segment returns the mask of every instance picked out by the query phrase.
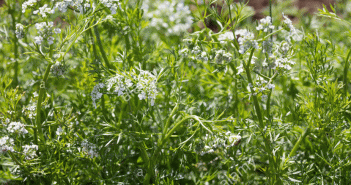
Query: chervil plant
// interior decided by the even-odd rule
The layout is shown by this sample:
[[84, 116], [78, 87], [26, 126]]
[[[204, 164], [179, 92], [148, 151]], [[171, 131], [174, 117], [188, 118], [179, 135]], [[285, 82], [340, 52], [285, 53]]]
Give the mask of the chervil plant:
[[350, 120], [351, 116], [349, 75], [350, 43], [346, 38], [350, 35], [349, 3], [343, 2], [346, 6], [340, 6], [340, 2], [324, 8], [314, 15], [288, 8], [292, 1], [270, 1], [263, 18], [256, 20], [252, 18], [254, 10], [245, 3], [228, 0], [220, 1], [128, 0], [89, 0], [21, 1], [5, 0], [0, 9], [0, 154], [1, 158], [0, 181], [5, 184], [347, 184], [350, 180]]

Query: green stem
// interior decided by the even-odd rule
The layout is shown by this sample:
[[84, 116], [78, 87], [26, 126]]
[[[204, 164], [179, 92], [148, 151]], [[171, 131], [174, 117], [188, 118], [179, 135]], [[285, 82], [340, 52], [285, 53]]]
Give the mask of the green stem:
[[101, 55], [105, 62], [105, 66], [106, 65], [108, 69], [114, 69], [114, 66], [111, 65], [103, 48], [102, 42], [101, 41], [99, 32], [97, 26], [94, 26], [94, 32], [96, 37], [97, 43], [99, 47]]
[[[36, 128], [33, 130], [37, 131], [38, 134], [41, 141], [44, 141], [44, 136], [42, 131], [41, 114], [41, 105], [44, 99], [45, 94], [46, 82], [48, 78], [52, 64], [52, 63], [50, 60], [49, 63], [46, 69], [43, 80], [41, 82], [39, 89], [39, 95], [37, 104], [36, 117]], [[39, 147], [38, 143], [38, 139], [35, 131], [34, 135], [35, 139], [35, 142], [38, 146]], [[50, 47], [50, 58], [52, 54], [52, 47]]]
[[[168, 139], [170, 138], [172, 134], [182, 123], [188, 119], [192, 118], [199, 119], [192, 116], [187, 116], [175, 124], [171, 130], [164, 136], [164, 133], [162, 137], [163, 139], [158, 143], [157, 148], [149, 161], [148, 168], [148, 172], [145, 177], [144, 180], [144, 185], [149, 184], [151, 178], [153, 174], [153, 170], [156, 163], [161, 150], [163, 145], [167, 143]], [[171, 114], [175, 112], [178, 107], [178, 105], [176, 105]], [[170, 117], [172, 117], [171, 115]]]
[[[14, 55], [15, 59], [14, 70], [13, 85], [15, 88], [18, 84], [18, 60], [19, 56], [18, 51], [18, 39], [15, 35], [14, 40]], [[9, 11], [11, 15], [12, 20], [12, 24], [13, 30], [16, 30], [16, 19], [14, 13], [15, 12], [11, 9], [9, 9]]]
[[[99, 55], [98, 57], [97, 49], [95, 43], [95, 39], [94, 39], [92, 30], [91, 27], [88, 31], [88, 36], [89, 34], [92, 42], [92, 44], [93, 52], [95, 60], [99, 60]], [[107, 117], [107, 112], [105, 104], [104, 94], [103, 96], [102, 94], [101, 101], [100, 100], [101, 104], [102, 112], [106, 119]], [[99, 74], [98, 74], [99, 76], [101, 75]]]
[[[271, 19], [271, 23], [273, 23], [272, 10], [272, 0], [269, 0], [269, 10]], [[271, 43], [273, 40], [273, 35], [271, 35]], [[272, 33], [272, 29], [270, 32]]]
[[[171, 120], [176, 111], [178, 110], [179, 106], [180, 105], [176, 104], [170, 115], [167, 120], [163, 131], [163, 132], [164, 137], [167, 131]], [[164, 139], [163, 137], [162, 139]]]
[[[256, 114], [258, 118], [261, 129], [262, 128], [264, 127], [263, 119], [261, 111], [257, 97], [258, 96], [253, 94], [254, 91], [252, 87], [250, 85], [251, 94], [253, 99], [256, 112]], [[250, 65], [255, 48], [254, 50], [254, 47], [251, 51], [249, 59], [247, 64], [246, 65], [244, 64], [245, 71], [248, 79], [248, 82], [253, 85], [254, 84], [252, 79], [251, 76]]]
[[266, 115], [268, 119], [268, 120], [272, 120], [270, 118], [270, 104], [272, 91], [271, 89], [268, 94], [268, 96], [266, 104], [266, 112], [267, 114]]
[[287, 157], [284, 163], [284, 167], [285, 166], [289, 159], [294, 156], [301, 143], [305, 138], [308, 134], [310, 129], [310, 127], [309, 125], [306, 129], [295, 144], [293, 148], [288, 157], [288, 159]]
[[347, 56], [345, 61], [344, 72], [344, 80], [343, 78], [344, 82], [343, 80], [344, 86], [344, 98], [346, 101], [348, 86], [348, 79], [347, 79], [349, 64], [349, 60], [351, 52], [351, 49], [350, 49]]

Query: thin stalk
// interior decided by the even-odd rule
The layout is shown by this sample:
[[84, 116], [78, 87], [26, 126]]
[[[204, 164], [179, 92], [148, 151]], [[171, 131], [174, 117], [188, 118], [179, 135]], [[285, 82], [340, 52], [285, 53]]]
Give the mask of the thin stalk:
[[[50, 61], [47, 67], [45, 72], [44, 77], [40, 85], [39, 91], [39, 95], [37, 104], [36, 123], [36, 129], [38, 133], [39, 137], [42, 141], [44, 140], [44, 136], [42, 131], [41, 114], [41, 105], [43, 101], [45, 94], [46, 82], [48, 78], [52, 64]], [[37, 138], [35, 135], [35, 141], [38, 146], [39, 147]]]
[[305, 138], [308, 134], [310, 129], [310, 127], [309, 125], [306, 129], [295, 144], [292, 150], [289, 154], [288, 158], [285, 160], [284, 165], [285, 166], [289, 159], [294, 156], [301, 143]]
[[[168, 118], [164, 127], [163, 133], [163, 137], [165, 136], [169, 126], [171, 120], [176, 111], [178, 110], [179, 106], [177, 103], [174, 108]], [[165, 138], [161, 138], [163, 139]]]
[[[92, 42], [92, 44], [93, 52], [95, 60], [99, 60], [99, 55], [98, 57], [97, 49], [95, 44], [95, 40], [93, 36], [93, 33], [91, 28], [89, 28], [88, 32], [88, 36], [89, 34]], [[106, 119], [107, 117], [107, 113], [105, 103], [104, 95], [102, 95], [101, 100], [101, 102], [100, 100], [101, 104], [102, 112]], [[98, 75], [100, 75], [99, 73]]]
[[105, 66], [106, 65], [108, 69], [114, 69], [114, 68], [110, 63], [104, 50], [103, 47], [100, 37], [100, 36], [97, 26], [94, 26], [94, 32], [96, 37], [97, 43], [99, 47], [101, 55], [105, 62]]
[[[19, 56], [18, 51], [18, 39], [15, 35], [14, 40], [14, 55], [15, 59], [14, 70], [13, 85], [15, 88], [18, 84], [18, 60]], [[10, 14], [11, 14], [13, 30], [16, 30], [16, 19], [14, 13], [15, 12], [11, 9], [9, 9]]]
[[[172, 134], [182, 123], [188, 119], [192, 118], [196, 118], [193, 116], [187, 116], [175, 124], [171, 130], [165, 135], [162, 136], [163, 139], [158, 143], [156, 151], [153, 154], [150, 160], [149, 161], [148, 168], [148, 172], [145, 176], [143, 185], [144, 184], [145, 185], [149, 184], [151, 178], [153, 174], [153, 170], [158, 157], [163, 145], [167, 143], [168, 139], [170, 138]], [[171, 114], [177, 109], [178, 105], [176, 105]], [[198, 119], [197, 117], [196, 119]]]
[[344, 77], [343, 81], [344, 85], [344, 98], [346, 101], [347, 96], [348, 84], [348, 79], [347, 79], [349, 64], [349, 60], [351, 52], [351, 49], [350, 49], [347, 56], [345, 61], [344, 72]]
[[[272, 0], [269, 0], [269, 10], [271, 19], [271, 23], [273, 23], [272, 10]], [[273, 40], [273, 35], [271, 35], [271, 43]], [[272, 33], [272, 29], [270, 32]]]
[[268, 96], [266, 104], [266, 111], [267, 115], [266, 115], [269, 121], [271, 120], [270, 117], [270, 106], [271, 98], [272, 90], [270, 90], [268, 94]]
[[[264, 126], [262, 115], [258, 100], [256, 95], [254, 95], [253, 91], [254, 91], [252, 87], [250, 85], [251, 94], [254, 101], [255, 111], [256, 109], [256, 114], [258, 118], [259, 122], [261, 128], [265, 127]], [[250, 65], [255, 48], [254, 50], [254, 47], [251, 51], [249, 59], [247, 64], [245, 65], [244, 66], [245, 70], [248, 80], [249, 83], [254, 84], [251, 77]]]

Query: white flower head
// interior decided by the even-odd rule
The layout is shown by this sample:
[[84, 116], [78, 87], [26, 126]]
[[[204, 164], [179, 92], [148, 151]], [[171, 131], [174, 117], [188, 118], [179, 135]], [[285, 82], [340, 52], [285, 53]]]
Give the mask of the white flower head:
[[100, 89], [104, 88], [106, 86], [102, 83], [98, 83], [100, 84], [95, 85], [92, 92], [91, 91], [91, 95], [93, 103], [93, 104], [95, 107], [96, 108], [97, 108], [96, 104], [96, 100], [100, 99], [101, 98], [103, 94], [100, 91]]
[[28, 160], [32, 159], [37, 156], [36, 151], [38, 150], [38, 146], [36, 145], [25, 145], [21, 147], [23, 148], [23, 153], [26, 157], [24, 158]]
[[252, 47], [256, 48], [256, 49], [258, 48], [258, 44], [256, 40], [254, 40], [254, 34], [245, 29], [240, 29], [235, 32], [235, 36], [240, 36], [238, 40], [239, 46], [240, 44], [239, 53], [243, 54], [249, 49]]
[[224, 44], [229, 41], [233, 41], [234, 39], [234, 37], [233, 32], [229, 31], [228, 31], [224, 33], [220, 35], [219, 35], [218, 39], [222, 45], [223, 44]]
[[28, 7], [33, 7], [37, 2], [37, 0], [30, 0], [23, 2], [22, 7], [22, 13], [26, 13], [25, 12]]
[[42, 39], [44, 38], [40, 36], [37, 36], [34, 38], [34, 42], [39, 45], [41, 45], [44, 39]]
[[8, 125], [7, 129], [10, 133], [14, 133], [27, 134], [28, 132], [25, 128], [24, 126], [25, 125], [19, 122], [12, 122]]
[[271, 22], [271, 20], [272, 20], [270, 16], [267, 16], [267, 17], [260, 20], [260, 24], [255, 28], [258, 30], [263, 30], [264, 32], [268, 32], [273, 30], [274, 28], [274, 27]]
[[16, 36], [18, 39], [22, 39], [24, 36], [24, 26], [21, 24], [17, 23], [16, 25], [16, 29], [15, 32]]
[[9, 136], [5, 136], [1, 138], [0, 139], [0, 153], [4, 153], [8, 151], [14, 152], [12, 151], [14, 151], [13, 147], [14, 145], [14, 141], [13, 139], [8, 137]]
[[48, 14], [52, 14], [54, 13], [54, 9], [49, 8], [47, 4], [45, 4], [45, 5], [39, 8], [39, 10], [33, 11], [33, 14], [39, 14], [44, 18], [46, 18]]
[[61, 126], [59, 126], [56, 132], [56, 135], [60, 136], [63, 132], [63, 130]]

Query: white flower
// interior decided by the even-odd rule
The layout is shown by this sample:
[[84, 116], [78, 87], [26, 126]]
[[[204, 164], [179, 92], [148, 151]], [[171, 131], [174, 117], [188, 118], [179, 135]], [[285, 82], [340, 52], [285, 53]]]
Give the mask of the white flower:
[[275, 85], [273, 84], [268, 84], [267, 87], [268, 89], [273, 90], [275, 87]]
[[43, 41], [43, 37], [39, 36], [37, 36], [34, 38], [34, 42], [39, 45], [41, 45]]
[[93, 104], [95, 107], [96, 108], [97, 108], [96, 104], [96, 100], [100, 99], [101, 98], [103, 94], [101, 92], [100, 94], [100, 89], [104, 87], [105, 85], [102, 83], [98, 83], [100, 84], [95, 85], [92, 92], [91, 93]]
[[23, 150], [23, 154], [27, 157], [24, 158], [28, 160], [32, 159], [37, 156], [36, 153], [37, 149], [38, 151], [38, 146], [36, 145], [26, 145], [22, 146]]
[[61, 33], [61, 29], [60, 28], [56, 28], [55, 27], [54, 32], [57, 34]]
[[98, 153], [96, 151], [96, 146], [94, 144], [90, 143], [86, 140], [83, 140], [81, 144], [82, 148], [82, 152], [86, 153], [90, 158], [97, 157], [98, 155]]
[[62, 130], [61, 126], [59, 126], [56, 132], [56, 135], [60, 136], [63, 132], [63, 128]]
[[241, 139], [241, 136], [240, 135], [230, 134], [229, 138], [228, 136], [228, 142], [230, 143], [229, 147], [230, 146], [238, 145]]
[[47, 40], [49, 45], [53, 44], [54, 42], [54, 37], [50, 36]]
[[237, 75], [242, 74], [240, 73], [244, 72], [244, 68], [242, 63], [236, 68], [237, 70]]
[[144, 2], [143, 8], [146, 13], [146, 18], [150, 19], [150, 27], [154, 27], [155, 29], [160, 30], [164, 32], [166, 36], [172, 36], [170, 35], [180, 36], [190, 28], [193, 22], [191, 14], [189, 7], [184, 4], [183, 1], [176, 1], [168, 2], [170, 1], [165, 1], [153, 6], [155, 6], [155, 10], [146, 12], [151, 9], [148, 5], [152, 6], [154, 4], [152, 0], [150, 3]]
[[24, 36], [24, 26], [21, 24], [17, 23], [16, 25], [16, 29], [15, 33], [17, 38], [20, 39], [22, 39]]
[[272, 17], [268, 16], [267, 17], [260, 20], [260, 24], [255, 28], [258, 30], [264, 30], [262, 31], [266, 32], [270, 31], [274, 29], [274, 27], [271, 22], [271, 18]]
[[179, 51], [179, 55], [183, 56], [181, 57], [186, 57], [187, 56], [189, 52], [188, 48], [185, 48]]
[[245, 29], [240, 29], [235, 32], [235, 36], [240, 35], [238, 42], [240, 46], [239, 51], [239, 53], [243, 54], [249, 49], [252, 47], [256, 48], [256, 49], [258, 48], [258, 44], [256, 40], [254, 40], [254, 34]]
[[287, 42], [291, 43], [290, 42], [292, 37], [294, 40], [298, 40], [298, 41], [302, 39], [301, 33], [300, 35], [299, 33], [299, 29], [298, 31], [293, 25], [291, 20], [286, 16], [284, 15], [286, 14], [282, 13], [284, 20], [285, 21], [283, 21], [285, 25], [289, 28], [289, 35], [290, 36], [286, 37]]
[[12, 122], [8, 125], [7, 130], [11, 133], [17, 133], [26, 134], [29, 132], [24, 128], [24, 124], [23, 124], [19, 122]]
[[234, 32], [228, 31], [224, 33], [220, 35], [219, 35], [218, 39], [222, 45], [223, 44], [224, 44], [228, 41], [232, 41], [234, 40], [234, 36], [233, 33]]
[[141, 92], [138, 96], [140, 100], [142, 100], [146, 98], [146, 96], [145, 92]]
[[8, 151], [14, 152], [12, 151], [14, 151], [13, 147], [14, 143], [14, 140], [13, 139], [8, 137], [9, 136], [5, 136], [1, 138], [0, 139], [0, 153], [4, 153]]
[[26, 13], [25, 12], [27, 8], [27, 7], [31, 7], [35, 5], [34, 4], [38, 1], [36, 0], [29, 0], [24, 2], [23, 1], [22, 8], [22, 13]]
[[[134, 69], [131, 73], [124, 72], [120, 74], [116, 74], [115, 76], [111, 78], [106, 81], [106, 87], [107, 91], [113, 91], [112, 93], [118, 96], [123, 96], [127, 99], [132, 95], [137, 95], [140, 101], [141, 100], [149, 99], [152, 106], [154, 105], [156, 94], [157, 93], [156, 86], [156, 77], [148, 71], [141, 70], [139, 69], [140, 72], [136, 77]], [[100, 98], [100, 95], [95, 86], [92, 95], [95, 99]], [[136, 84], [133, 83], [135, 80]]]
[[216, 53], [215, 58], [214, 58], [217, 63], [222, 63], [220, 62], [225, 61], [227, 62], [231, 61], [232, 57], [233, 56], [229, 53], [225, 52], [226, 51], [221, 49], [219, 50], [218, 50], [214, 53]]
[[289, 49], [290, 49], [290, 45], [286, 42], [283, 42], [281, 45], [281, 50], [282, 50], [284, 55], [286, 55]]
[[52, 14], [54, 13], [54, 9], [48, 8], [48, 6], [46, 3], [44, 6], [39, 8], [39, 10], [33, 11], [33, 14], [39, 14], [44, 18], [48, 17], [47, 16], [47, 14]]
[[110, 9], [112, 15], [116, 14], [117, 9], [120, 7], [120, 3], [119, 0], [101, 0], [100, 2], [105, 6]]

